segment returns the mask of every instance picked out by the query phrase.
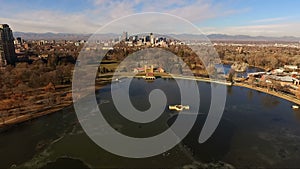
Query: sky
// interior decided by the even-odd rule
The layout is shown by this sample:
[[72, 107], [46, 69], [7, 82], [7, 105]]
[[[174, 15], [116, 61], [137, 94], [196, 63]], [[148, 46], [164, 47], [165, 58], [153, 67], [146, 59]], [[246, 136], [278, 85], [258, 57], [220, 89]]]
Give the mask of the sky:
[[[103, 26], [121, 17], [138, 13], [149, 12], [157, 12], [171, 14], [183, 18], [187, 20], [199, 28], [204, 34], [212, 34], [216, 33], [234, 35], [269, 36], [295, 36], [300, 37], [300, 1], [294, 0], [197, 0], [56, 0], [0, 0], [0, 23], [5, 23], [9, 24], [13, 31], [41, 33], [49, 32], [58, 33], [93, 33]], [[147, 18], [134, 21], [141, 25], [147, 25]]]

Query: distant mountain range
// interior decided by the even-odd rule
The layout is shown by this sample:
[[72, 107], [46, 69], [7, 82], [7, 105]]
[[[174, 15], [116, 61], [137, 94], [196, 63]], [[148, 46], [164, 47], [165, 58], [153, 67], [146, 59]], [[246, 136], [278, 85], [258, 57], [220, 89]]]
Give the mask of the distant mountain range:
[[[295, 42], [300, 42], [300, 37], [287, 36], [279, 37], [258, 36], [238, 35], [215, 34], [208, 34], [210, 35], [206, 35], [210, 40], [218, 41], [274, 41]], [[83, 34], [61, 33], [30, 33], [18, 32], [14, 32], [14, 37], [21, 37], [22, 39], [29, 40], [42, 40], [40, 39], [49, 40], [86, 40], [93, 34]], [[181, 34], [171, 34], [168, 36], [175, 36], [183, 40], [196, 40], [205, 37], [205, 35]], [[119, 36], [116, 34], [99, 34], [96, 36], [102, 39], [109, 39], [114, 38]]]
[[216, 34], [211, 34], [207, 36], [207, 37], [212, 40], [228, 40], [245, 41], [283, 41], [294, 42], [298, 42], [300, 41], [300, 37], [287, 36], [279, 37], [260, 36], [256, 36], [240, 35], [234, 35]]
[[20, 37], [25, 40], [42, 40], [40, 39], [47, 40], [84, 40], [88, 39], [91, 35], [92, 34], [77, 34], [59, 33], [31, 33], [17, 32], [13, 32], [14, 37]]

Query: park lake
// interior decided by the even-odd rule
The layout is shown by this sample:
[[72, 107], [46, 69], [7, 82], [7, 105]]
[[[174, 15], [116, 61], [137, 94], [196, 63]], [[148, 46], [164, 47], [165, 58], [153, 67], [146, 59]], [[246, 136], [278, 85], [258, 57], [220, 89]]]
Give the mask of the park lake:
[[[0, 168], [73, 168], [175, 168], [181, 168], [186, 166], [220, 162], [231, 165], [237, 168], [255, 167], [276, 168], [291, 168], [300, 166], [300, 111], [291, 109], [293, 103], [270, 95], [249, 89], [235, 86], [227, 86], [227, 93], [226, 104], [220, 124], [210, 139], [203, 144], [198, 143], [198, 138], [210, 107], [210, 89], [221, 84], [212, 84], [205, 82], [197, 82], [200, 93], [200, 106], [196, 121], [191, 131], [183, 141], [172, 149], [162, 154], [153, 157], [138, 159], [125, 158], [110, 153], [97, 146], [85, 133], [82, 129], [72, 106], [66, 108], [56, 113], [14, 126], [0, 133], [0, 156], [1, 160]], [[159, 118], [150, 123], [142, 124], [133, 123], [119, 115], [111, 99], [110, 85], [106, 85], [96, 92], [97, 99], [100, 109], [107, 120], [117, 131], [130, 136], [141, 137], [148, 137], [164, 132], [176, 119], [176, 114], [166, 108]], [[149, 83], [142, 79], [133, 79], [130, 88], [130, 98], [134, 106], [140, 110], [147, 110], [150, 105], [148, 99], [149, 93], [154, 89], [160, 89], [165, 92], [169, 104], [177, 103], [180, 99], [177, 83], [174, 79], [159, 79]], [[192, 81], [186, 80], [184, 84], [188, 85]], [[118, 84], [122, 90], [123, 82]]]

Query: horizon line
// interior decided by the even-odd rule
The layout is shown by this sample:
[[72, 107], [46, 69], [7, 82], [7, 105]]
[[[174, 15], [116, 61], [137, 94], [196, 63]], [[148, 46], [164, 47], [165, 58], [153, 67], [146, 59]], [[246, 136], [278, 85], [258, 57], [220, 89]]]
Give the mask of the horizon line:
[[[200, 35], [198, 36], [205, 35], [203, 36], [216, 35], [233, 36], [246, 36], [256, 38], [262, 37], [269, 38], [300, 38], [300, 36], [283, 35], [279, 36], [269, 35], [254, 35], [240, 34], [236, 34], [218, 33], [214, 33], [202, 34], [184, 33], [170, 33], [165, 35]], [[13, 35], [15, 33], [34, 34], [51, 34], [58, 35], [62, 34], [71, 35], [85, 35], [87, 36], [92, 35], [106, 35], [113, 34], [117, 35], [122, 34], [122, 32], [118, 33], [81, 33], [63, 32], [29, 32], [17, 31], [13, 31]]]

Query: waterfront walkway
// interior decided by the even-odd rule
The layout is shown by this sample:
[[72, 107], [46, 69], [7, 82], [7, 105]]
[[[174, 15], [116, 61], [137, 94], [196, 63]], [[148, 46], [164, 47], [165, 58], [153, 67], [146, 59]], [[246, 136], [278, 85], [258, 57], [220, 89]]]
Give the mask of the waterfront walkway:
[[300, 105], [300, 100], [295, 97], [295, 96], [282, 93], [283, 92], [278, 92], [271, 90], [266, 89], [268, 88], [257, 87], [253, 86], [243, 83], [234, 83], [233, 85], [235, 86], [248, 88], [254, 90], [262, 92], [268, 94], [284, 99], [294, 103]]
[[189, 80], [193, 80], [205, 82], [212, 83], [220, 84], [224, 85], [231, 86], [231, 83], [226, 81], [226, 80], [221, 81], [221, 80], [219, 81], [208, 78], [198, 77], [181, 76], [169, 76], [167, 77], [161, 77], [164, 78], [173, 78], [180, 79]]

